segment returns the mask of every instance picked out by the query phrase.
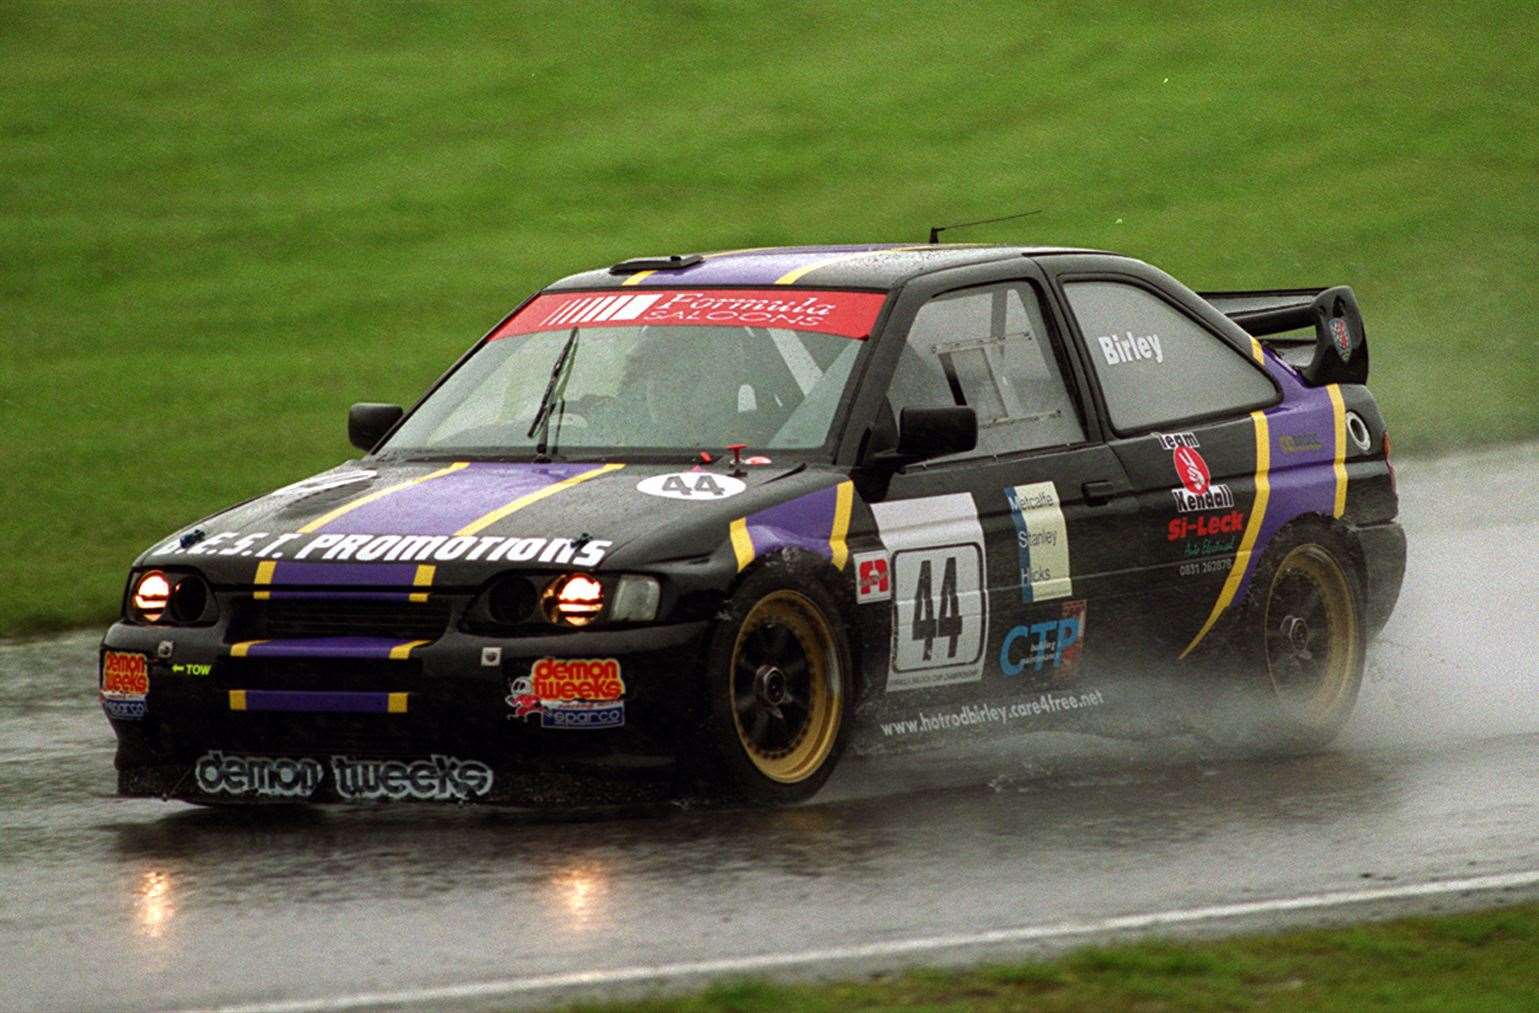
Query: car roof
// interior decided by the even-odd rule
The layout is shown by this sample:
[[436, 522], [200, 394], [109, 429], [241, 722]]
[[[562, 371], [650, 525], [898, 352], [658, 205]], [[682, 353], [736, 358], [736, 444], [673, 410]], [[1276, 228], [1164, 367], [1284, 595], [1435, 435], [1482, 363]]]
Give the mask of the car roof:
[[668, 258], [649, 258], [618, 273], [606, 267], [571, 275], [548, 286], [547, 290], [614, 288], [621, 285], [650, 287], [743, 286], [792, 286], [806, 288], [853, 288], [891, 290], [915, 277], [942, 270], [1024, 256], [1072, 253], [1099, 253], [1104, 251], [1062, 247], [955, 244], [851, 244], [839, 245], [754, 248], [684, 255], [682, 268], [651, 268], [645, 265], [666, 262]]

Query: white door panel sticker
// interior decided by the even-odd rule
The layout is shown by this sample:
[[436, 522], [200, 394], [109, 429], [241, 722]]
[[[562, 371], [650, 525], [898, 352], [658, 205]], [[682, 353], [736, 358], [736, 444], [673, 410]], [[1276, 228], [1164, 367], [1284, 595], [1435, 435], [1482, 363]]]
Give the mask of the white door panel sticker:
[[891, 555], [893, 644], [887, 690], [898, 691], [981, 681], [983, 648], [987, 638], [986, 560], [982, 528], [971, 496], [965, 493], [871, 505], [881, 539]]
[[1023, 602], [1027, 604], [1068, 597], [1072, 594], [1069, 543], [1066, 525], [1054, 483], [1048, 481], [1015, 486], [1005, 492], [1015, 523]]

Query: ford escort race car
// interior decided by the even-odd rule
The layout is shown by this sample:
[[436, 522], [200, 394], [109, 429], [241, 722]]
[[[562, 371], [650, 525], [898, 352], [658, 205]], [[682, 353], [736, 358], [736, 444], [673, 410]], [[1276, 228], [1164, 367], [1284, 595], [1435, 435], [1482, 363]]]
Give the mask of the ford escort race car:
[[1328, 743], [1354, 707], [1368, 638], [1384, 624], [1398, 596], [1406, 558], [1384, 422], [1366, 386], [1369, 348], [1350, 288], [1197, 294], [1156, 268], [1122, 255], [1065, 248], [864, 245], [775, 249], [637, 259], [566, 278], [531, 297], [483, 336], [413, 407], [354, 404], [347, 428], [365, 456], [175, 531], [132, 564], [119, 620], [101, 644], [99, 697], [117, 737], [118, 792], [208, 803], [397, 800], [528, 802], [564, 797], [562, 784], [660, 776], [679, 789], [771, 802], [810, 797], [849, 747], [870, 751], [1048, 728], [1120, 730], [1133, 718], [1229, 744], [1301, 749]]

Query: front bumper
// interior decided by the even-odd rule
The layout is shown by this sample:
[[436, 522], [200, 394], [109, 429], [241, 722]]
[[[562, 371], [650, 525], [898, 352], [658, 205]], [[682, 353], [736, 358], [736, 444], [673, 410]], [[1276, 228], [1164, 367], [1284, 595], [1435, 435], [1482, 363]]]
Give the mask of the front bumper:
[[[119, 794], [221, 802], [334, 802], [390, 800], [537, 803], [608, 784], [630, 793], [634, 780], [653, 781], [667, 771], [698, 725], [697, 706], [705, 697], [699, 678], [710, 623], [701, 621], [633, 628], [563, 632], [509, 639], [468, 634], [452, 626], [431, 642], [381, 638], [323, 638], [231, 644], [226, 626], [169, 628], [116, 624], [106, 633], [101, 650], [144, 655], [149, 683], [141, 703], [102, 699], [119, 744], [115, 758]], [[540, 659], [613, 659], [624, 688], [617, 700], [549, 699], [528, 691], [531, 670]]]

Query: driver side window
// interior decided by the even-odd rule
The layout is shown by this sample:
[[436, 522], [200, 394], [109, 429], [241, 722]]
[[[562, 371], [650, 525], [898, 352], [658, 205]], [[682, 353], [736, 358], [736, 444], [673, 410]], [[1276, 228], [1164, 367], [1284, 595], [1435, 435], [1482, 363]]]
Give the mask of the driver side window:
[[937, 296], [924, 305], [916, 316], [899, 359], [889, 396], [895, 419], [904, 407], [972, 406], [978, 414], [978, 448], [966, 456], [995, 455], [1082, 442], [1085, 437], [1080, 418], [1066, 388], [1034, 288], [1026, 283], [1009, 283], [962, 290]]

